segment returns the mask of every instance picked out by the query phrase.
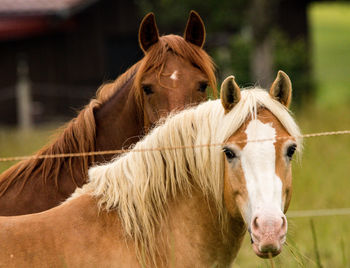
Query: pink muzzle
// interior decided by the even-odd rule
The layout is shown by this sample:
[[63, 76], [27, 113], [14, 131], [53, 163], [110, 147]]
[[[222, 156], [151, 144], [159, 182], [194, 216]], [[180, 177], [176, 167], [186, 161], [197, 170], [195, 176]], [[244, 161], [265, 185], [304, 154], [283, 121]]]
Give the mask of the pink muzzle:
[[253, 249], [258, 256], [264, 258], [273, 257], [279, 254], [286, 239], [287, 229], [287, 221], [285, 216], [282, 212], [280, 213], [256, 213], [253, 218], [249, 229], [251, 237]]

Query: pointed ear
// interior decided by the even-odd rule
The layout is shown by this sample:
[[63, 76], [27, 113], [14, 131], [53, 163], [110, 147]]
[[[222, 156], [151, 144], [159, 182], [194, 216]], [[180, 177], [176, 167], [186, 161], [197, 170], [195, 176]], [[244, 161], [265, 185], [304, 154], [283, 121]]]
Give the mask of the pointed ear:
[[225, 110], [225, 114], [232, 110], [233, 107], [240, 101], [241, 97], [240, 89], [238, 85], [236, 84], [234, 76], [228, 76], [223, 82], [221, 86], [221, 102]]
[[139, 32], [139, 42], [140, 46], [144, 53], [146, 53], [149, 48], [154, 44], [158, 42], [159, 38], [158, 28], [157, 27], [154, 14], [152, 13], [148, 13], [143, 19], [140, 25]]
[[203, 47], [205, 40], [206, 33], [204, 24], [201, 18], [198, 13], [192, 10], [190, 13], [185, 30], [184, 35], [184, 39], [189, 42], [200, 47]]
[[278, 101], [288, 108], [289, 107], [291, 102], [292, 86], [291, 81], [287, 74], [282, 71], [278, 71], [277, 77], [276, 78], [271, 87], [269, 92], [270, 96]]

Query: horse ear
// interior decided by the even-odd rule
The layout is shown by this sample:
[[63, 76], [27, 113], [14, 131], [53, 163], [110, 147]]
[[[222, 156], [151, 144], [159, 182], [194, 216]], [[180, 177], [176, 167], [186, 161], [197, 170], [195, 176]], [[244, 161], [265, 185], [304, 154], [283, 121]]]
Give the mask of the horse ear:
[[204, 24], [201, 18], [197, 12], [192, 10], [190, 13], [185, 30], [184, 35], [184, 39], [189, 42], [200, 47], [203, 47], [205, 40], [206, 35], [205, 28]]
[[276, 78], [271, 87], [269, 92], [270, 96], [278, 101], [288, 108], [289, 107], [291, 102], [292, 86], [291, 81], [287, 74], [284, 72], [280, 70], [278, 73]]
[[232, 110], [233, 107], [240, 101], [241, 97], [240, 89], [238, 85], [236, 84], [234, 76], [228, 76], [223, 82], [221, 86], [221, 102], [225, 110], [225, 114]]
[[159, 38], [158, 28], [157, 27], [154, 14], [152, 13], [148, 13], [143, 19], [140, 25], [139, 32], [139, 42], [140, 46], [144, 53], [154, 44], [158, 42]]

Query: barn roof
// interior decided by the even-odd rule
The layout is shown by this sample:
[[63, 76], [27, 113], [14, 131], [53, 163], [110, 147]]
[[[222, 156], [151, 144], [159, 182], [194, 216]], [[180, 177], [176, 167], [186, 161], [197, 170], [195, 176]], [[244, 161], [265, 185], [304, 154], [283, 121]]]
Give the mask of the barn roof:
[[0, 0], [0, 16], [23, 16], [46, 15], [66, 15], [70, 13], [75, 11], [76, 9], [80, 9], [86, 7], [97, 0]]
[[78, 13], [98, 0], [0, 0], [0, 40], [9, 40], [28, 37], [48, 31], [52, 28], [51, 17], [64, 19], [65, 20]]

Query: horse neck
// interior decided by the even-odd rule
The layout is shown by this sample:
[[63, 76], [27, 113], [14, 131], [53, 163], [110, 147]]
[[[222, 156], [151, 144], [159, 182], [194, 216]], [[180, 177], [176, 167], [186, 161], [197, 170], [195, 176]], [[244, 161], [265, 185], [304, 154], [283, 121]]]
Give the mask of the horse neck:
[[182, 196], [170, 202], [168, 209], [168, 215], [163, 234], [167, 237], [162, 241], [166, 241], [168, 256], [174, 256], [175, 267], [228, 267], [236, 256], [241, 245], [246, 229], [245, 225], [241, 217], [233, 218], [228, 216], [226, 229], [222, 231], [218, 213], [213, 202], [209, 200], [200, 192], [196, 191], [190, 196]]
[[[111, 150], [116, 150], [124, 148], [128, 148], [131, 144], [136, 143], [144, 133], [143, 116], [136, 102], [133, 90], [133, 82], [134, 78], [128, 80], [125, 85], [117, 91], [115, 95], [108, 101], [95, 111], [96, 133], [95, 147], [96, 151]], [[113, 155], [105, 155], [96, 157], [97, 162], [110, 160]]]
[[[60, 163], [44, 169], [39, 169], [45, 160], [52, 163], [52, 159], [44, 159], [27, 160], [14, 166], [0, 175], [0, 215], [15, 215], [39, 212], [50, 208], [65, 200], [77, 187], [83, 185], [86, 181], [86, 171], [82, 164], [77, 164], [76, 160], [72, 158], [72, 163], [63, 159]], [[80, 149], [80, 151], [85, 151], [94, 150], [104, 150], [119, 149], [123, 146], [128, 146], [132, 143], [137, 141], [142, 133], [142, 120], [138, 120], [137, 106], [131, 88], [133, 80], [129, 79], [114, 95], [111, 99], [103, 104], [101, 108], [94, 111], [95, 118], [97, 137], [93, 146]], [[76, 120], [69, 123], [73, 132], [77, 129], [81, 129], [81, 125], [77, 125], [73, 122], [85, 122], [84, 120]], [[66, 129], [61, 137], [60, 142], [66, 141], [68, 137], [75, 137]], [[42, 153], [47, 154], [52, 154], [58, 152], [43, 148]], [[62, 147], [58, 153], [71, 152], [76, 152], [69, 149], [66, 152], [66, 147]], [[110, 159], [112, 155], [106, 155], [105, 158], [96, 158], [97, 161], [100, 160]], [[79, 114], [80, 119], [85, 118], [86, 114]], [[91, 166], [91, 159], [89, 159], [87, 164]], [[89, 109], [85, 111], [87, 113]]]

